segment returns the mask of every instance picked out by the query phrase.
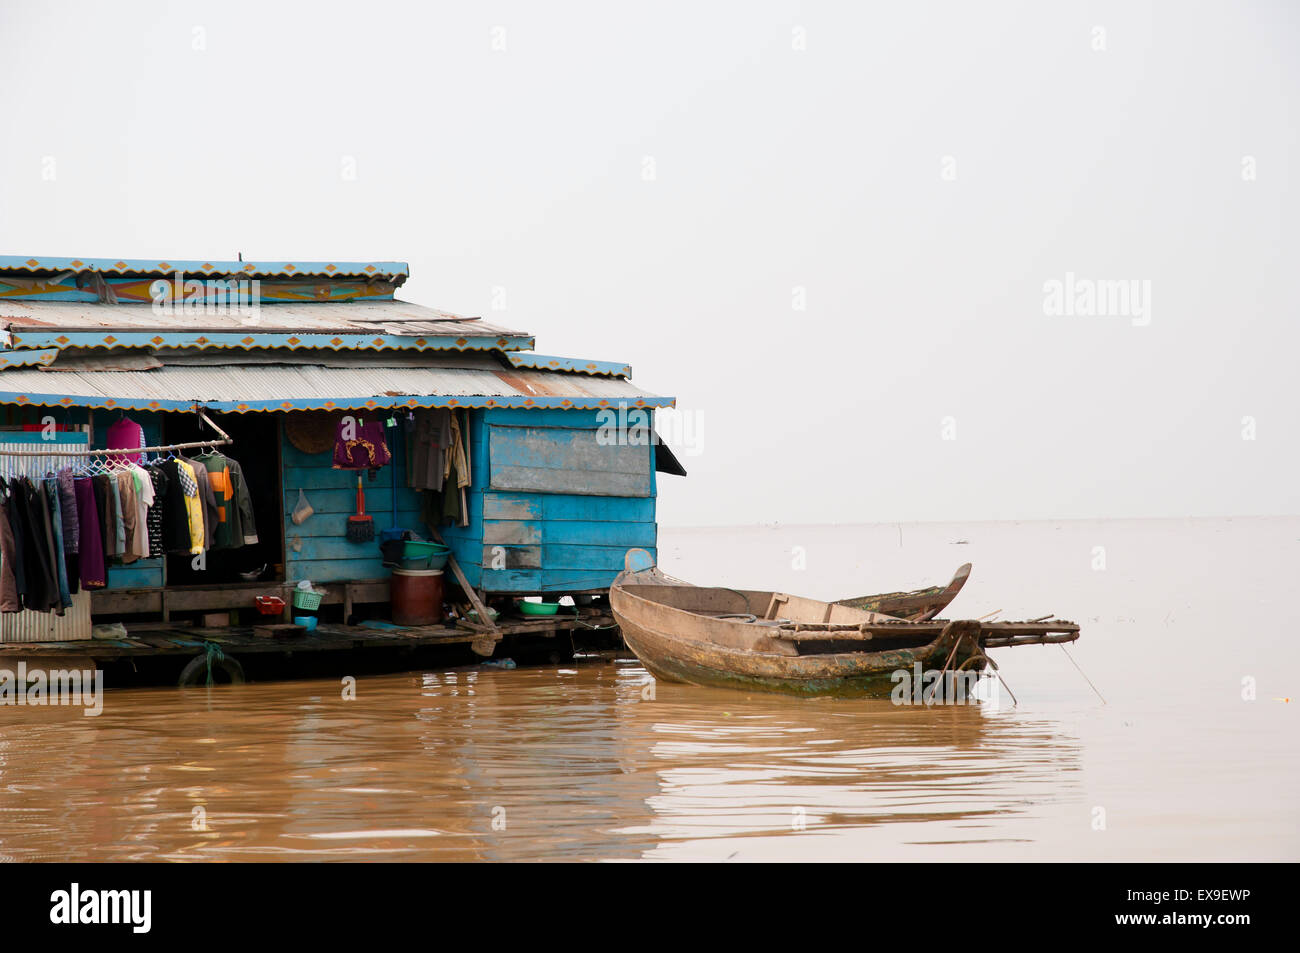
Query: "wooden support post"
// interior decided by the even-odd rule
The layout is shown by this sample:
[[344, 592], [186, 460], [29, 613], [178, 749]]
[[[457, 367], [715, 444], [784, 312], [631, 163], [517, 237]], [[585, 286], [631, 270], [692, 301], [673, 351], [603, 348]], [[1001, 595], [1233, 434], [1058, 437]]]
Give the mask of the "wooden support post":
[[[448, 562], [459, 584], [474, 607], [479, 619], [480, 623], [486, 627], [489, 633], [499, 634], [499, 629], [476, 591], [468, 582], [454, 554], [449, 554]], [[431, 533], [437, 542], [445, 546], [446, 544], [437, 528], [429, 527]]]

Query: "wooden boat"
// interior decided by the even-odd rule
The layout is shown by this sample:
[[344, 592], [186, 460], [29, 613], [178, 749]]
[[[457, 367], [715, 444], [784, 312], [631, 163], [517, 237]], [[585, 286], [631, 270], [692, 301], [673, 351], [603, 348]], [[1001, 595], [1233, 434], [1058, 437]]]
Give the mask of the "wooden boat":
[[944, 586], [937, 586], [910, 591], [885, 593], [839, 600], [836, 604], [875, 612], [913, 621], [924, 621], [934, 618], [954, 600], [968, 580], [972, 567], [970, 563], [966, 563], [957, 570], [950, 583]]
[[610, 605], [627, 644], [651, 673], [660, 679], [700, 685], [812, 695], [859, 695], [887, 697], [894, 688], [896, 671], [979, 671], [991, 663], [986, 648], [1077, 640], [1079, 626], [1059, 620], [1019, 623], [988, 623], [972, 620], [910, 622], [869, 610], [777, 592], [694, 586], [661, 573], [646, 550], [633, 549], [625, 556], [625, 568], [610, 587]]

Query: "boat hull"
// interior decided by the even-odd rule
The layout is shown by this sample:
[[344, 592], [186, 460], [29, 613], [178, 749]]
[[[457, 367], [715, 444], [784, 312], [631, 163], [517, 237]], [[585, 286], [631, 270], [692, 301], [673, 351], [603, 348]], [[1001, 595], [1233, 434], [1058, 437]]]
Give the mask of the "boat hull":
[[[924, 672], [943, 667], [946, 661], [949, 669], [957, 668], [977, 654], [978, 639], [969, 637], [969, 623], [952, 622], [937, 639], [920, 647], [873, 652], [858, 652], [794, 656], [759, 653], [681, 637], [631, 615], [644, 616], [637, 606], [628, 606], [626, 593], [621, 600], [612, 592], [614, 614], [629, 648], [656, 678], [704, 686], [807, 696], [890, 697], [898, 683], [895, 672], [915, 673], [918, 663]], [[951, 650], [962, 639], [956, 654]]]

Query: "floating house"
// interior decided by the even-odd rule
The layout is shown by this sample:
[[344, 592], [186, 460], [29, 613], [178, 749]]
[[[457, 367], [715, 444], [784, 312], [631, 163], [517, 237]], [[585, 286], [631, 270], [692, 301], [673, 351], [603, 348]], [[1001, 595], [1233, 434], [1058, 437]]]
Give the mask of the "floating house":
[[[533, 335], [396, 299], [409, 271], [404, 263], [129, 260], [0, 256], [0, 475], [50, 471], [75, 461], [78, 448], [105, 448], [109, 430], [124, 420], [139, 424], [146, 448], [231, 439], [220, 449], [241, 466], [257, 525], [257, 543], [209, 553], [199, 566], [185, 553], [108, 564], [106, 586], [79, 593], [64, 615], [28, 610], [0, 615], [0, 641], [87, 640], [92, 621], [188, 619], [199, 613], [251, 610], [258, 595], [287, 594], [303, 579], [311, 582], [347, 623], [362, 606], [383, 606], [389, 582], [377, 542], [352, 542], [345, 531], [356, 506], [358, 473], [332, 467], [333, 432], [340, 415], [383, 423], [395, 459], [363, 483], [365, 509], [378, 529], [409, 528], [424, 536], [430, 519], [428, 495], [410, 485], [409, 421], [425, 407], [453, 411], [470, 477], [441, 531], [469, 585], [482, 596], [598, 594], [608, 588], [629, 547], [656, 549], [656, 471], [683, 472], [666, 447], [654, 438], [654, 412], [675, 402], [635, 387], [628, 364], [535, 354]], [[299, 524], [292, 516], [305, 500], [313, 514]]]

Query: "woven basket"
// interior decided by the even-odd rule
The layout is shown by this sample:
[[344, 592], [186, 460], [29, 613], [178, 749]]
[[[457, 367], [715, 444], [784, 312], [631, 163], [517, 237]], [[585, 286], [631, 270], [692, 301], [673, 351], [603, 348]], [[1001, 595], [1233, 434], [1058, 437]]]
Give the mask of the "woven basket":
[[286, 437], [295, 448], [306, 454], [318, 454], [331, 451], [334, 446], [340, 413], [331, 411], [294, 411], [286, 414], [284, 424]]

